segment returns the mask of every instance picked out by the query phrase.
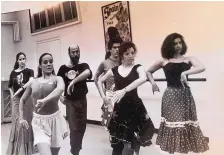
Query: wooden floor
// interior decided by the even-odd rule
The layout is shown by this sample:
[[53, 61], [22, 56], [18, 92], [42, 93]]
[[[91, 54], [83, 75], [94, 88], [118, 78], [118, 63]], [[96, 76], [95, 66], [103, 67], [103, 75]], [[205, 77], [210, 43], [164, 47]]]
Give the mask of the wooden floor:
[[[112, 153], [112, 149], [109, 142], [108, 136], [108, 132], [102, 126], [92, 125], [88, 124], [87, 126], [87, 130], [86, 130], [83, 142], [83, 148], [81, 152], [80, 151], [80, 155], [111, 155]], [[5, 152], [7, 148], [10, 130], [11, 126], [11, 122], [7, 124], [2, 124], [1, 127], [1, 151], [2, 155], [5, 155]], [[140, 155], [159, 155], [168, 154], [163, 152], [155, 145], [156, 134], [153, 138], [153, 142], [154, 144], [149, 147], [142, 147], [140, 153]], [[70, 150], [69, 138], [66, 138], [63, 143], [63, 145], [60, 150], [59, 155], [71, 155]], [[219, 151], [221, 151], [222, 147], [218, 148], [215, 146], [212, 152], [211, 149], [202, 155], [224, 155]], [[189, 155], [193, 155], [193, 153], [189, 153]], [[216, 150], [219, 149], [221, 149], [220, 150]]]

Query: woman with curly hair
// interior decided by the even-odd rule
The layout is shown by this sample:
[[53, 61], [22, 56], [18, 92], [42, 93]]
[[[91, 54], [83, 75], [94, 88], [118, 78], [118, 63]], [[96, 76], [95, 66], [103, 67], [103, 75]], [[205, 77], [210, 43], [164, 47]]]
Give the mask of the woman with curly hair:
[[[185, 153], [192, 152], [199, 153], [207, 151], [209, 148], [208, 143], [205, 138], [199, 126], [196, 110], [195, 102], [190, 89], [187, 79], [188, 75], [197, 74], [205, 71], [205, 67], [194, 57], [190, 57], [184, 56], [187, 51], [187, 46], [182, 35], [177, 33], [172, 33], [166, 37], [163, 43], [161, 48], [161, 52], [163, 59], [159, 60], [148, 69], [147, 72], [148, 79], [152, 79], [152, 74], [161, 68], [163, 68], [166, 77], [167, 83], [167, 87], [163, 95], [162, 99], [161, 118], [161, 122], [158, 135], [156, 142], [157, 145], [160, 145], [161, 150], [168, 152], [172, 155], [174, 152]], [[154, 90], [159, 90], [154, 81], [152, 84]]]
[[[141, 99], [138, 95], [138, 87], [144, 83], [145, 83], [147, 78], [143, 67], [139, 64], [134, 64], [135, 57], [137, 52], [135, 44], [131, 42], [125, 42], [120, 45], [119, 52], [120, 65], [108, 70], [104, 75], [100, 77], [97, 83], [100, 94], [102, 98], [106, 103], [110, 102], [114, 107], [108, 126], [110, 137], [111, 145], [113, 149], [112, 155], [128, 155], [139, 154], [140, 146], [149, 146], [152, 144], [151, 140], [153, 135], [155, 131], [153, 123]], [[109, 95], [104, 92], [103, 87], [103, 83], [107, 80], [113, 76], [115, 87], [115, 91]]]

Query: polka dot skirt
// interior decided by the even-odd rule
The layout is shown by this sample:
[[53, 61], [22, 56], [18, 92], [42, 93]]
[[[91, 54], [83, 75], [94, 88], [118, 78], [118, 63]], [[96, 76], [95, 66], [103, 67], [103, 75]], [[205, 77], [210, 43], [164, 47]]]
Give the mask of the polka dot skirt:
[[205, 139], [201, 130], [198, 123], [195, 103], [189, 87], [181, 88], [168, 87], [164, 93], [162, 100], [162, 104], [161, 113], [162, 117], [158, 135], [156, 142], [157, 145], [160, 145], [161, 150], [168, 152], [172, 154], [175, 152], [182, 153], [186, 153], [191, 152], [200, 153], [209, 150], [208, 143]]

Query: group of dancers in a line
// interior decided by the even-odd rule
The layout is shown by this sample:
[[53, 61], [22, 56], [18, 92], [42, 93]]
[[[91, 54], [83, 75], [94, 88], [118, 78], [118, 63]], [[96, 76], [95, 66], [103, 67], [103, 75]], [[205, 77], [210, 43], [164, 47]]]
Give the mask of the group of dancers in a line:
[[[183, 56], [187, 53], [187, 46], [182, 35], [177, 33], [172, 33], [166, 37], [162, 44], [161, 51], [162, 59], [157, 61], [145, 71], [142, 65], [134, 63], [137, 52], [135, 44], [131, 42], [123, 42], [121, 38], [115, 37], [108, 42], [109, 55], [99, 66], [94, 76], [94, 80], [103, 102], [102, 109], [102, 123], [108, 130], [110, 137], [111, 147], [113, 148], [112, 155], [128, 155], [139, 154], [141, 146], [146, 147], [152, 144], [151, 140], [155, 132], [154, 126], [142, 101], [137, 92], [137, 88], [148, 80], [149, 80], [152, 86], [152, 92], [160, 91], [154, 80], [152, 74], [156, 71], [163, 68], [167, 82], [167, 87], [162, 98], [161, 117], [161, 121], [156, 142], [160, 147], [161, 150], [172, 154], [176, 152], [181, 153], [186, 153], [190, 152], [201, 153], [206, 151], [210, 148], [199, 126], [195, 104], [187, 79], [188, 75], [200, 73], [205, 70], [204, 66], [194, 57]], [[88, 91], [86, 80], [92, 78], [92, 73], [88, 64], [80, 62], [80, 47], [72, 45], [68, 49], [68, 53], [70, 60], [67, 64], [60, 67], [56, 76], [53, 65], [53, 56], [49, 53], [45, 53], [40, 56], [39, 61], [37, 77], [34, 78], [34, 71], [26, 67], [26, 55], [20, 52], [16, 56], [16, 61], [13, 70], [10, 75], [9, 85], [12, 107], [12, 125], [7, 152], [7, 155], [31, 155], [34, 151], [34, 146], [36, 146], [40, 155], [58, 155], [61, 146], [64, 139], [69, 135], [71, 148], [70, 152], [74, 155], [79, 155], [82, 145], [83, 137], [86, 129], [87, 111], [87, 100], [86, 96]], [[58, 102], [59, 100], [66, 105], [66, 115], [70, 131], [68, 132], [66, 121], [59, 108]]]

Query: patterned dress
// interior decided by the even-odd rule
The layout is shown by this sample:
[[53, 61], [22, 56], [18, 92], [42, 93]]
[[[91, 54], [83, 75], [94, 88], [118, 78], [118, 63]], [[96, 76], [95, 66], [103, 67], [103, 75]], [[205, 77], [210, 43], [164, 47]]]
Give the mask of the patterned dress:
[[199, 126], [196, 109], [195, 102], [191, 93], [190, 87], [188, 86], [183, 87], [180, 81], [181, 75], [182, 72], [190, 69], [191, 65], [185, 62], [177, 63], [170, 62], [163, 67], [167, 81], [167, 87], [162, 98], [161, 117], [161, 122], [157, 139], [156, 144], [160, 146], [161, 150], [168, 152], [172, 154], [176, 152], [181, 153], [195, 152], [196, 153], [204, 152], [209, 149], [208, 144]]
[[[107, 128], [108, 125], [111, 118], [111, 116], [113, 109], [113, 105], [109, 103], [110, 104], [103, 103], [102, 107], [101, 105], [102, 112], [102, 116], [101, 114], [102, 119], [101, 123], [103, 123], [101, 124]], [[109, 70], [114, 67], [119, 65], [119, 61], [113, 60], [111, 58], [107, 58], [109, 59], [104, 60], [100, 65], [98, 69], [98, 70], [102, 70], [102, 71], [104, 74]], [[110, 95], [114, 89], [114, 79], [115, 78], [112, 77], [108, 78], [105, 82], [105, 87], [104, 92], [105, 90], [106, 95]]]

